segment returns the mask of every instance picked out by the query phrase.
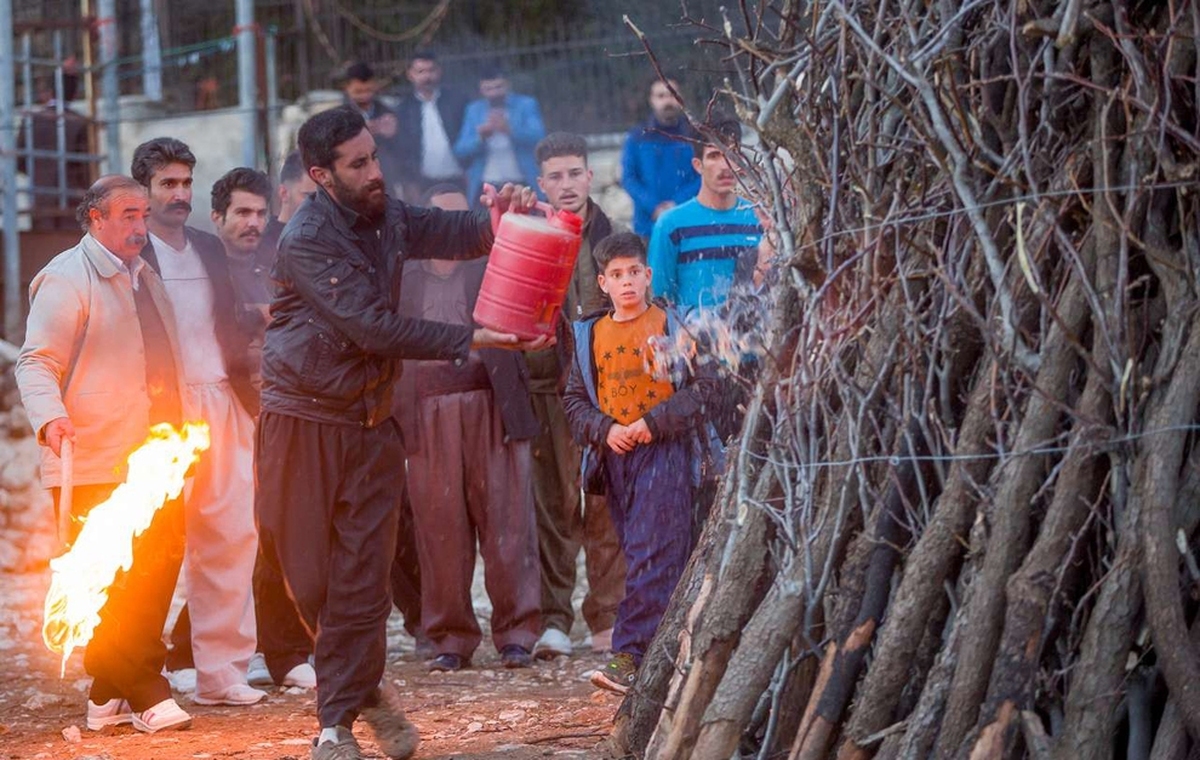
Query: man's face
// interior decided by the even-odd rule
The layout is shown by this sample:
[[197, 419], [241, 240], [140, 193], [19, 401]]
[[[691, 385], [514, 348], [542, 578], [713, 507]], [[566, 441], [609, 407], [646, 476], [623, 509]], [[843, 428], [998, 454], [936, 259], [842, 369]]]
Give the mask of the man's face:
[[298, 180], [282, 183], [278, 189], [280, 201], [280, 216], [281, 221], [289, 220], [306, 198], [316, 191], [316, 184], [308, 174], [302, 174]]
[[267, 219], [267, 198], [242, 190], [234, 190], [231, 194], [231, 198], [229, 206], [223, 215], [215, 211], [212, 212], [212, 219], [219, 235], [228, 250], [252, 255], [258, 248]]
[[702, 186], [709, 191], [721, 195], [726, 195], [736, 191], [737, 182], [735, 173], [719, 146], [712, 144], [706, 144], [703, 150], [702, 158], [692, 158], [693, 169], [700, 175]]
[[417, 91], [424, 93], [430, 93], [440, 85], [441, 71], [439, 64], [435, 61], [420, 59], [414, 59], [407, 69], [407, 77]]
[[344, 89], [345, 93], [350, 100], [358, 107], [365, 110], [370, 104], [376, 92], [377, 87], [374, 80], [363, 80], [351, 79], [345, 84]]
[[374, 139], [369, 130], [364, 128], [357, 136], [335, 147], [336, 158], [332, 168], [313, 167], [313, 177], [341, 204], [373, 220], [381, 218], [386, 207], [387, 198], [385, 185], [377, 158]]
[[[662, 124], [672, 124], [678, 119], [682, 112], [682, 105], [671, 93], [666, 83], [657, 80], [650, 88], [649, 103], [656, 119]], [[673, 81], [672, 86], [678, 88]]]
[[171, 163], [151, 175], [149, 195], [151, 219], [156, 223], [169, 228], [181, 227], [186, 223], [192, 209], [193, 181], [191, 168], [181, 163]]
[[485, 79], [480, 81], [480, 95], [493, 107], [503, 105], [505, 99], [508, 93], [509, 84], [507, 79], [503, 77], [498, 77], [491, 79]]
[[538, 184], [556, 210], [567, 210], [577, 214], [581, 212], [588, 200], [593, 173], [582, 156], [557, 156], [545, 160], [542, 164]]
[[127, 261], [138, 255], [146, 244], [147, 238], [146, 220], [150, 214], [150, 203], [146, 193], [131, 189], [116, 191], [109, 197], [106, 210], [102, 212], [94, 209], [90, 212], [88, 229], [90, 234], [107, 249], [123, 260]]
[[619, 256], [614, 258], [605, 266], [603, 274], [598, 275], [600, 289], [607, 294], [616, 306], [633, 307], [646, 302], [652, 277], [652, 270], [639, 258], [632, 256]]

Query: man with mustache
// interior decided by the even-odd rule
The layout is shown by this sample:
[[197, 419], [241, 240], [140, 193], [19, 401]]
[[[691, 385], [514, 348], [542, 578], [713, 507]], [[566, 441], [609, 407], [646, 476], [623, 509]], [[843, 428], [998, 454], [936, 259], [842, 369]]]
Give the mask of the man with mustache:
[[[319, 191], [301, 206], [283, 233], [273, 275], [277, 285], [264, 344], [262, 406], [256, 448], [256, 509], [264, 557], [276, 557], [294, 602], [315, 641], [319, 733], [312, 747], [312, 760], [358, 760], [362, 755], [351, 728], [361, 714], [384, 754], [393, 759], [410, 757], [419, 742], [415, 728], [407, 721], [394, 686], [385, 677], [391, 565], [395, 552], [400, 499], [404, 484], [404, 445], [390, 405], [400, 359], [448, 360], [461, 368], [478, 348], [540, 349], [547, 340], [523, 343], [514, 335], [402, 316], [398, 309], [404, 261], [423, 258], [468, 259], [486, 255], [494, 239], [487, 213], [419, 208], [387, 197], [372, 134], [359, 112], [343, 107], [316, 114], [302, 126], [297, 137], [302, 158]], [[535, 196], [530, 189], [506, 185], [495, 200], [500, 209], [531, 209]]]
[[[51, 491], [57, 513], [61, 497], [63, 440], [74, 442], [74, 487], [71, 494], [72, 530], [63, 540], [73, 541], [88, 511], [106, 500], [124, 479], [127, 456], [144, 441], [152, 423], [182, 424], [179, 345], [171, 309], [162, 281], [138, 255], [145, 243], [149, 204], [144, 187], [126, 176], [103, 176], [86, 191], [76, 216], [86, 233], [76, 246], [58, 255], [32, 279], [25, 341], [14, 372], [28, 418], [42, 447], [41, 478]], [[133, 566], [113, 584], [84, 657], [85, 670], [92, 678], [85, 722], [89, 731], [129, 723], [144, 733], [190, 727], [192, 718], [176, 704], [162, 670], [167, 652], [161, 637], [184, 552], [184, 513], [179, 499], [162, 506], [143, 535], [133, 541]]]
[[[184, 565], [196, 676], [194, 702], [206, 705], [252, 705], [266, 695], [247, 683], [247, 667], [257, 645], [251, 587], [258, 541], [253, 516], [253, 418], [258, 408], [258, 395], [251, 381], [247, 337], [237, 322], [236, 301], [224, 246], [216, 236], [185, 226], [191, 210], [194, 156], [186, 144], [174, 138], [156, 138], [135, 148], [131, 175], [148, 189], [150, 200], [149, 241], [141, 254], [161, 276], [171, 301], [182, 348], [182, 373], [186, 388], [184, 407], [188, 419], [203, 419], [209, 424], [213, 443], [197, 465], [192, 485], [185, 495], [187, 522], [187, 553]], [[177, 647], [186, 644], [175, 637]]]
[[748, 281], [758, 261], [758, 249], [763, 231], [752, 203], [737, 196], [738, 182], [736, 174], [725, 154], [725, 150], [737, 150], [742, 134], [738, 122], [728, 121], [717, 124], [711, 129], [717, 142], [695, 142], [692, 165], [700, 180], [700, 188], [695, 198], [667, 211], [655, 223], [649, 244], [648, 263], [654, 274], [652, 286], [655, 295], [663, 297], [684, 311], [722, 306], [735, 280]]
[[622, 153], [622, 185], [634, 203], [633, 230], [645, 239], [650, 236], [654, 223], [664, 212], [693, 197], [699, 189], [699, 181], [691, 167], [692, 143], [697, 137], [695, 130], [683, 114], [682, 105], [672, 92], [680, 90], [678, 81], [657, 79], [650, 84], [648, 100], [652, 111], [649, 119], [631, 129], [626, 138]]

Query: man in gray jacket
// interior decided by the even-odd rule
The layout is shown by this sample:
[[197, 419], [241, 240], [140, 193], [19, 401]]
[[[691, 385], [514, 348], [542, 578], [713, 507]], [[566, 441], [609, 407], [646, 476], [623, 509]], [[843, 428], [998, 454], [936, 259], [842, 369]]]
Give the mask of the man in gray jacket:
[[[128, 177], [113, 175], [100, 178], [86, 193], [76, 216], [87, 232], [78, 245], [58, 255], [32, 280], [26, 337], [15, 372], [23, 403], [42, 449], [42, 484], [51, 490], [58, 511], [62, 479], [60, 456], [64, 439], [74, 443], [72, 513], [77, 519], [106, 500], [124, 478], [126, 457], [144, 441], [153, 423], [182, 423], [179, 346], [172, 313], [162, 281], [138, 255], [145, 243], [149, 203], [145, 189]], [[146, 531], [133, 544], [133, 566], [111, 589], [83, 662], [92, 678], [85, 725], [91, 730], [128, 723], [144, 733], [191, 726], [191, 717], [175, 703], [162, 671], [167, 651], [160, 637], [184, 554], [183, 507], [178, 498], [160, 509]]]

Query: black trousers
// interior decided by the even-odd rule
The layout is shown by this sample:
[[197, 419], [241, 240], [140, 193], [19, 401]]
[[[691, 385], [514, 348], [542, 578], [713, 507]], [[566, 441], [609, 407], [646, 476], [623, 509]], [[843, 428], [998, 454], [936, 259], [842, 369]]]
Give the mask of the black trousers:
[[351, 726], [361, 708], [372, 705], [386, 665], [386, 624], [391, 608], [391, 570], [395, 555], [398, 517], [404, 478], [404, 452], [398, 425], [392, 419], [375, 428], [320, 423], [263, 411], [258, 424], [255, 461], [256, 481], [255, 506], [263, 558], [280, 571], [301, 620], [315, 640], [318, 716], [322, 727]]
[[[403, 493], [398, 523], [396, 552], [391, 570], [391, 583], [393, 603], [402, 614], [406, 631], [415, 638], [422, 633], [420, 570], [412, 506], [405, 488]], [[395, 466], [403, 468], [402, 460]]]
[[[155, 515], [148, 529], [133, 541], [133, 562], [129, 571], [118, 574], [109, 591], [108, 599], [100, 612], [100, 622], [84, 652], [85, 671], [94, 678], [89, 698], [98, 705], [114, 698], [125, 698], [134, 711], [143, 711], [172, 696], [169, 685], [161, 673], [166, 656], [162, 634], [184, 554], [184, 516], [182, 499], [177, 499], [165, 504]], [[72, 514], [82, 517], [110, 496], [116, 484], [76, 486], [72, 492]], [[54, 487], [52, 494], [57, 515], [61, 491]], [[72, 522], [71, 541], [75, 540], [81, 523]]]

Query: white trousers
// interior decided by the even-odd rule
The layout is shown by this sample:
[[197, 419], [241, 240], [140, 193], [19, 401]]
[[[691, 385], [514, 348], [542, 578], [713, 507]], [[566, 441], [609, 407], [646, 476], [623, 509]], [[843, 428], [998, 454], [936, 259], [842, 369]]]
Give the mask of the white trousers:
[[210, 426], [211, 448], [200, 455], [189, 489], [185, 493], [186, 537], [185, 582], [192, 627], [193, 654], [197, 672], [197, 696], [213, 697], [236, 683], [246, 683], [248, 663], [256, 648], [256, 630], [251, 586], [257, 550], [257, 533], [253, 512], [253, 464], [254, 422], [237, 400], [229, 383], [187, 385], [186, 420], [202, 419]]

